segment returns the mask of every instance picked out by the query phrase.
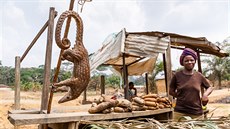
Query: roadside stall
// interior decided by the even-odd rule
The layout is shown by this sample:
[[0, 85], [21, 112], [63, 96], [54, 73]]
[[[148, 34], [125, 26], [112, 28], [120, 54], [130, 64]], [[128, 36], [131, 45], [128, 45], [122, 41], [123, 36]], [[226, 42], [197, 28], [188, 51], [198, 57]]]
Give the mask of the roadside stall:
[[[165, 81], [166, 85], [166, 90], [168, 93], [168, 85], [170, 81], [172, 73], [171, 66], [171, 59], [173, 59], [171, 55], [171, 49], [175, 49], [182, 50], [187, 47], [194, 49], [198, 55], [198, 71], [202, 73], [200, 55], [201, 53], [205, 54], [214, 55], [220, 57], [220, 58], [228, 56], [228, 53], [223, 52], [218, 46], [214, 44], [209, 41], [204, 37], [199, 37], [197, 38], [173, 33], [161, 32], [157, 31], [147, 32], [127, 32], [123, 28], [118, 34], [114, 34], [109, 36], [105, 41], [100, 49], [92, 55], [90, 63], [90, 67], [91, 72], [95, 70], [98, 66], [103, 65], [110, 65], [123, 76], [123, 83], [125, 98], [128, 98], [127, 93], [128, 76], [137, 75], [141, 75], [144, 73], [151, 74], [154, 68], [157, 57], [161, 54], [163, 55]], [[148, 81], [146, 78], [146, 94], [148, 94]]]
[[[111, 65], [115, 69], [122, 74], [123, 78], [123, 84], [124, 88], [125, 98], [129, 97], [127, 93], [128, 89], [128, 75], [139, 75], [145, 73], [150, 74], [153, 70], [158, 56], [161, 54], [163, 55], [166, 89], [167, 93], [167, 97], [171, 97], [168, 94], [168, 89], [172, 74], [171, 73], [171, 48], [176, 49], [182, 49], [186, 47], [189, 47], [195, 50], [198, 54], [198, 70], [202, 72], [201, 68], [200, 53], [209, 54], [214, 55], [220, 57], [225, 57], [229, 55], [221, 51], [219, 47], [210, 42], [205, 38], [195, 38], [171, 33], [159, 32], [127, 32], [123, 28], [119, 33], [112, 35], [110, 39], [107, 39], [105, 44], [95, 53], [91, 56], [90, 67], [91, 72], [95, 70], [98, 66], [103, 65]], [[46, 114], [46, 111], [43, 110], [44, 114], [39, 114], [34, 112], [18, 110], [9, 112], [9, 121], [15, 126], [35, 124], [48, 124], [49, 127], [55, 129], [62, 129], [66, 128], [73, 129], [79, 128], [79, 125], [87, 121], [103, 121], [116, 120], [130, 118], [137, 118], [144, 117], [153, 118], [157, 120], [169, 120], [172, 116], [173, 108], [169, 107], [165, 108], [153, 110], [137, 111], [118, 113], [109, 113], [105, 114], [101, 113], [92, 114], [88, 112], [59, 113], [54, 113]], [[146, 94], [148, 94], [148, 85], [146, 88]]]
[[[165, 55], [168, 66], [167, 64], [166, 68], [167, 70], [166, 75], [170, 76], [169, 75], [171, 71], [170, 52], [170, 38], [169, 36], [158, 38], [160, 37], [155, 36], [139, 34], [133, 34], [126, 32], [124, 28], [117, 34], [115, 34], [111, 36], [105, 41], [103, 47], [97, 51], [97, 52], [92, 55], [90, 63], [91, 72], [95, 70], [98, 66], [103, 65], [110, 65], [118, 72], [122, 75], [123, 79], [123, 83], [125, 98], [129, 98], [128, 93], [127, 95], [128, 87], [128, 76], [137, 75], [141, 75], [145, 73], [148, 74], [152, 74], [157, 58], [160, 53]], [[147, 92], [148, 94], [148, 86], [146, 86]]]

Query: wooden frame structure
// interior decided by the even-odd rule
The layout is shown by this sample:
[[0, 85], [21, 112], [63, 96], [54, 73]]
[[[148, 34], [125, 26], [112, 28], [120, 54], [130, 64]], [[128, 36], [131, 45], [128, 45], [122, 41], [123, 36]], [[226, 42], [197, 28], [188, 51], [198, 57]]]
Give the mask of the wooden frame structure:
[[[42, 98], [41, 102], [41, 106], [40, 113], [43, 113], [43, 110], [47, 110], [48, 100], [49, 91], [50, 81], [50, 74], [51, 64], [51, 60], [53, 37], [54, 19], [57, 15], [57, 12], [56, 12], [54, 7], [51, 7], [49, 13], [49, 18], [48, 20], [41, 29], [32, 41], [26, 50], [23, 54], [21, 58], [18, 56], [15, 57], [15, 108], [13, 109], [18, 110], [20, 110], [20, 67], [21, 67], [20, 65], [24, 59], [31, 49], [38, 39], [46, 29], [47, 28], [48, 28], [47, 35], [46, 54], [45, 56], [44, 77], [42, 90], [42, 94], [41, 98]], [[17, 128], [16, 126], [15, 128]]]

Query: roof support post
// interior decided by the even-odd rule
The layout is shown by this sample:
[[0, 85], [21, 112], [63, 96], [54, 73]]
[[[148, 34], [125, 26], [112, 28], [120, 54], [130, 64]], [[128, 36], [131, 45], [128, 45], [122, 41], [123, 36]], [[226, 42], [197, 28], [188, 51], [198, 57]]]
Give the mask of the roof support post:
[[100, 85], [101, 91], [101, 95], [104, 94], [105, 94], [105, 76], [103, 75], [101, 75], [100, 80]]
[[123, 79], [124, 83], [123, 81], [124, 87], [124, 89], [125, 99], [129, 99], [129, 95], [128, 92], [129, 88], [128, 83], [128, 72], [127, 67], [125, 63], [125, 53], [123, 53], [122, 56], [123, 66], [123, 70], [122, 68], [123, 72]]
[[[200, 54], [199, 50], [195, 51], [197, 52], [197, 62], [198, 68], [198, 72], [202, 73], [201, 63]], [[204, 88], [202, 86], [201, 88], [201, 93], [202, 97], [204, 93]]]
[[172, 76], [171, 63], [171, 46], [170, 48], [171, 45], [169, 41], [168, 48], [167, 47], [166, 52], [167, 53], [163, 54], [164, 66], [165, 78], [166, 88], [167, 96], [169, 96], [169, 87]]
[[145, 73], [145, 77], [146, 87], [146, 94], [150, 94], [149, 93], [148, 80], [148, 73]]

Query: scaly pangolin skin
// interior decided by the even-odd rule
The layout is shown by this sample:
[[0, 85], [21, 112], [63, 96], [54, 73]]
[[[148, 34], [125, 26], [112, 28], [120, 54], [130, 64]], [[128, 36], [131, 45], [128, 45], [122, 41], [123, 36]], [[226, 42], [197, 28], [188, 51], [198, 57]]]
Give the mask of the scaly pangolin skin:
[[[64, 49], [64, 51], [62, 55], [62, 60], [67, 60], [71, 62], [74, 64], [72, 76], [70, 79], [67, 79], [58, 83], [54, 83], [54, 86], [60, 87], [61, 86], [65, 86], [69, 87], [69, 90], [67, 94], [57, 102], [61, 103], [69, 101], [78, 98], [85, 89], [86, 89], [90, 79], [90, 69], [89, 64], [88, 53], [82, 42], [83, 36], [83, 25], [82, 21], [80, 17], [76, 12], [72, 11], [64, 11], [66, 12], [62, 13], [57, 22], [57, 24], [55, 34], [55, 39], [58, 46], [62, 49]], [[66, 38], [65, 38], [61, 40], [61, 29], [64, 22], [67, 17], [71, 17], [74, 18], [77, 25], [77, 27], [76, 40], [73, 48], [72, 49], [68, 49], [70, 46], [70, 41]]]

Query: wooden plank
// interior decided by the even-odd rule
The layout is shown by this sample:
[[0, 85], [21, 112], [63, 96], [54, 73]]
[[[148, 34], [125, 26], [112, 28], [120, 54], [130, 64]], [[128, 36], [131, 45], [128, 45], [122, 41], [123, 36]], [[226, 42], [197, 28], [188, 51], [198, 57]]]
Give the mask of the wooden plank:
[[8, 118], [11, 123], [16, 126], [21, 125], [40, 124], [60, 123], [75, 122], [75, 121], [86, 120], [104, 120], [121, 119], [135, 117], [141, 117], [145, 116], [156, 115], [164, 113], [171, 113], [173, 110], [173, 108], [164, 108], [166, 109], [151, 110], [141, 111], [137, 111], [122, 113], [118, 113], [100, 114], [90, 114], [87, 112], [66, 113], [62, 113], [44, 114], [9, 114], [9, 116]]
[[[8, 111], [8, 114], [39, 114], [40, 112], [40, 110], [12, 110]], [[45, 115], [47, 111], [45, 110], [43, 110], [43, 112]]]

